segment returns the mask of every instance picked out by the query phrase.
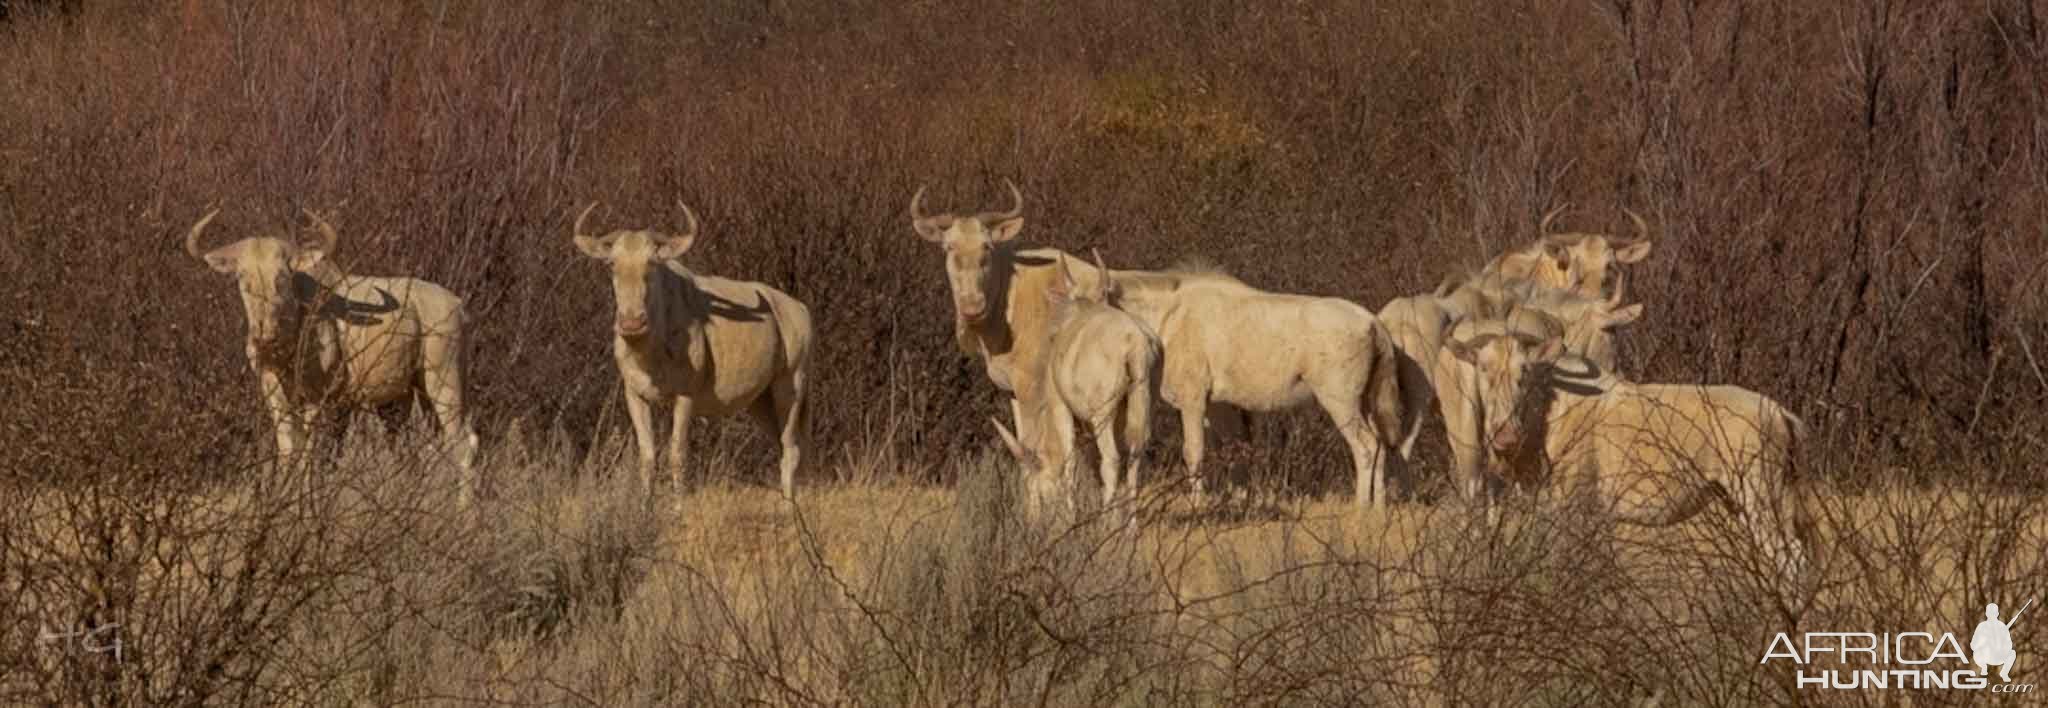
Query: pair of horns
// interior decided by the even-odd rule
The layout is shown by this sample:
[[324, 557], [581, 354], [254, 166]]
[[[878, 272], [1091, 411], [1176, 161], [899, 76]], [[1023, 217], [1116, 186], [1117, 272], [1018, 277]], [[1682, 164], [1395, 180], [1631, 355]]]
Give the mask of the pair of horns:
[[[686, 219], [687, 229], [681, 233], [670, 236], [669, 238], [693, 238], [698, 234], [699, 222], [693, 211], [679, 199], [677, 205], [683, 213]], [[577, 237], [585, 237], [587, 233], [585, 229], [587, 218], [601, 203], [594, 201], [579, 213], [572, 228], [572, 234]]]
[[[318, 249], [324, 252], [332, 252], [338, 243], [338, 235], [334, 227], [312, 210], [302, 208], [303, 213], [312, 221], [320, 238]], [[203, 231], [220, 212], [220, 208], [215, 208], [206, 214], [190, 228], [184, 242], [185, 249], [193, 258], [204, 258], [203, 254], [199, 247], [199, 240]]]
[[[1015, 218], [1022, 215], [1023, 207], [1023, 199], [1020, 188], [1010, 178], [1005, 178], [1004, 182], [1013, 197], [1013, 207], [1005, 212], [981, 212], [974, 217], [984, 223]], [[931, 217], [924, 212], [922, 202], [927, 187], [920, 185], [914, 193], [910, 208], [911, 216], [914, 221], [922, 221]]]
[[[1546, 239], [1552, 238], [1551, 226], [1555, 218], [1570, 208], [1571, 204], [1567, 202], [1559, 205], [1545, 214], [1539, 224], [1539, 233], [1546, 237]], [[1639, 241], [1647, 239], [1649, 235], [1646, 221], [1634, 211], [1625, 207], [1621, 209], [1632, 222], [1636, 233], [1635, 240]]]

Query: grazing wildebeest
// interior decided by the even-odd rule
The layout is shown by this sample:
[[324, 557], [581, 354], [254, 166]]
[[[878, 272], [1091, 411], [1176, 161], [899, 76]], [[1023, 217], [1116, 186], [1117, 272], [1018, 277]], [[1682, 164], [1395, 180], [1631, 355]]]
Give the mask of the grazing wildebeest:
[[1637, 234], [1634, 239], [1620, 239], [1603, 234], [1575, 233], [1554, 234], [1550, 232], [1550, 224], [1565, 207], [1561, 206], [1546, 215], [1538, 227], [1543, 236], [1534, 242], [1496, 257], [1476, 276], [1447, 279], [1435, 293], [1445, 297], [1467, 280], [1498, 276], [1507, 280], [1526, 280], [1548, 287], [1577, 293], [1589, 298], [1607, 297], [1607, 280], [1617, 264], [1635, 264], [1647, 257], [1651, 248], [1647, 224], [1633, 211], [1623, 209], [1635, 226]]
[[1204, 452], [1203, 422], [1211, 403], [1223, 403], [1248, 411], [1278, 411], [1314, 400], [1327, 412], [1350, 448], [1354, 464], [1358, 505], [1385, 503], [1385, 454], [1398, 444], [1402, 399], [1390, 334], [1370, 311], [1344, 299], [1265, 292], [1221, 272], [1171, 270], [1162, 272], [1112, 271], [1120, 292], [1119, 307], [1140, 318], [1159, 338], [1163, 348], [1162, 398], [1182, 413], [1184, 457], [1199, 494], [1203, 484], [1200, 468]]
[[[1052, 315], [1046, 294], [1061, 276], [1055, 266], [1068, 254], [1054, 248], [1020, 249], [1014, 240], [1024, 226], [1022, 193], [1013, 182], [1005, 181], [1014, 202], [1008, 211], [958, 215], [951, 213], [926, 214], [923, 207], [924, 187], [918, 188], [911, 201], [910, 215], [915, 232], [924, 239], [940, 245], [944, 252], [947, 277], [954, 304], [955, 340], [964, 352], [982, 359], [989, 377], [999, 390], [1012, 394], [1011, 406], [1017, 434], [1023, 438], [1033, 437], [1032, 422], [1022, 411], [1019, 401], [1037, 396], [1043, 382], [1039, 379]], [[1210, 432], [1224, 439], [1241, 437], [1245, 426], [1240, 412], [1219, 406], [1210, 412]], [[1076, 264], [1084, 282], [1094, 274], [1085, 264]]]
[[1034, 436], [1012, 435], [998, 420], [990, 419], [1029, 481], [1028, 510], [1033, 516], [1052, 497], [1069, 504], [1079, 459], [1074, 449], [1077, 420], [1086, 421], [1097, 442], [1104, 509], [1117, 501], [1120, 472], [1124, 479], [1124, 495], [1133, 502], [1139, 485], [1144, 450], [1150, 439], [1151, 408], [1160, 356], [1160, 343], [1142, 322], [1111, 305], [1116, 296], [1114, 283], [1100, 278], [1085, 286], [1076, 283], [1060, 255], [1058, 269], [1061, 277], [1047, 293], [1051, 312], [1039, 397], [1018, 399], [1025, 417], [1033, 421]]
[[214, 269], [237, 277], [248, 330], [244, 349], [274, 420], [279, 459], [291, 461], [308, 443], [311, 424], [324, 416], [339, 417], [356, 406], [410, 405], [421, 399], [435, 413], [446, 448], [461, 472], [460, 501], [466, 505], [473, 492], [473, 463], [478, 441], [465, 413], [462, 358], [464, 315], [462, 299], [437, 284], [414, 278], [353, 276], [344, 272], [328, 257], [339, 241], [335, 229], [317, 214], [306, 211], [321, 239], [310, 246], [286, 238], [250, 237], [202, 253], [199, 236], [220, 211], [215, 208], [193, 225], [185, 237], [185, 251]]
[[676, 260], [690, 249], [698, 234], [698, 221], [686, 205], [679, 205], [688, 225], [683, 233], [671, 235], [652, 230], [618, 230], [601, 237], [586, 236], [585, 223], [596, 202], [579, 213], [573, 228], [573, 244], [587, 256], [609, 263], [615, 297], [613, 351], [626, 394], [628, 412], [635, 431], [641, 480], [651, 492], [656, 454], [652, 407], [660, 403], [674, 405], [669, 444], [670, 472], [678, 482], [687, 459], [689, 426], [694, 416], [721, 417], [747, 412], [781, 447], [780, 470], [783, 495], [793, 498], [795, 477], [807, 439], [805, 401], [813, 328], [809, 311], [801, 302], [768, 285], [696, 274]]
[[1532, 347], [1497, 321], [1492, 332], [1447, 341], [1444, 354], [1465, 364], [1494, 431], [1490, 466], [1506, 480], [1555, 488], [1571, 500], [1591, 503], [1608, 518], [1622, 523], [1658, 527], [1684, 522], [1717, 501], [1737, 515], [1786, 580], [1800, 580], [1809, 562], [1802, 536], [1803, 513], [1789, 492], [1793, 447], [1806, 434], [1804, 423], [1778, 403], [1754, 391], [1727, 385], [1635, 384], [1581, 357], [1564, 354], [1561, 340], [1549, 339]]

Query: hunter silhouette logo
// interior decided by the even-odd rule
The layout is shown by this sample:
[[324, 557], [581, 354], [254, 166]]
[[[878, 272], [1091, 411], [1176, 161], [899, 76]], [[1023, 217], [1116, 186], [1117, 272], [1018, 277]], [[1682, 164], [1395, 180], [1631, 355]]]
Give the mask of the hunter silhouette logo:
[[[1955, 634], [1911, 631], [1891, 633], [1855, 632], [1805, 632], [1796, 640], [1787, 633], [1778, 633], [1769, 644], [1760, 664], [1789, 660], [1794, 664], [1795, 687], [1799, 689], [1885, 689], [1894, 688], [1984, 690], [1994, 693], [2031, 693], [2034, 684], [2013, 682], [2011, 673], [2017, 658], [2012, 633], [2033, 601], [2030, 597], [2009, 620], [2001, 620], [1997, 603], [1986, 604], [1983, 619], [1970, 635], [1967, 653]], [[1993, 666], [1999, 667], [1995, 682], [1990, 676]]]
[[2031, 604], [2031, 598], [2013, 616], [2010, 621], [1999, 621], [1999, 607], [1994, 603], [1987, 604], [1985, 612], [1986, 619], [1977, 625], [1970, 643], [1971, 656], [1978, 668], [1978, 673], [1988, 675], [1988, 666], [2000, 666], [2000, 681], [2008, 683], [2012, 682], [2009, 674], [2016, 657], [2012, 642], [2010, 631]]

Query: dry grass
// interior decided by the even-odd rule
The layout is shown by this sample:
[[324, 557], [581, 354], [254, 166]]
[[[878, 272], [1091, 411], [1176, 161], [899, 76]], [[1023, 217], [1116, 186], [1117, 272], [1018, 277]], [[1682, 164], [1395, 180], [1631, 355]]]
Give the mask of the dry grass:
[[[953, 489], [898, 481], [804, 485], [797, 506], [723, 465], [692, 488], [648, 498], [634, 491], [625, 465], [579, 464], [571, 447], [515, 437], [487, 464], [496, 494], [479, 517], [448, 514], [451, 474], [406, 452], [420, 439], [358, 433], [332, 464], [287, 484], [254, 480], [156, 496], [144, 510], [154, 530], [114, 523], [91, 490], [49, 490], [16, 507], [31, 525], [9, 545], [16, 615], [93, 626], [119, 616], [123, 662], [37, 645], [0, 693], [86, 702], [459, 703], [658, 705], [684, 701], [799, 703], [1174, 703], [1619, 704], [1657, 697], [1680, 704], [1793, 701], [1781, 677], [1755, 665], [1772, 634], [1822, 629], [1966, 630], [1985, 598], [2021, 597], [2047, 579], [2048, 514], [2039, 496], [1952, 485], [1851, 493], [1819, 483], [1803, 490], [1828, 552], [1826, 578], [1809, 606], [1782, 594], [1730, 518], [1716, 513], [1675, 529], [1600, 528], [1525, 500], [1495, 528], [1459, 505], [1405, 505], [1358, 514], [1348, 498], [1283, 496], [1196, 514], [1179, 494], [1155, 485], [1137, 533], [1093, 523], [1049, 531], [1020, 524], [1006, 466], [991, 455], [961, 465]], [[112, 525], [148, 551], [125, 557], [79, 532]], [[1833, 704], [1877, 695], [1803, 696]], [[190, 674], [195, 651], [215, 665]], [[2022, 655], [2040, 644], [2020, 633]]]

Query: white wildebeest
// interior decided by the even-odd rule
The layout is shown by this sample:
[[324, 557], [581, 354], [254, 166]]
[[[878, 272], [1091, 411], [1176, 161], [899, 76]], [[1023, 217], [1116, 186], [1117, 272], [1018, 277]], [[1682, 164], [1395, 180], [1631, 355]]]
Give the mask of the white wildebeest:
[[1117, 502], [1119, 473], [1123, 475], [1126, 500], [1135, 501], [1144, 452], [1150, 438], [1152, 399], [1155, 395], [1160, 343], [1141, 321], [1111, 305], [1116, 296], [1114, 283], [1098, 278], [1088, 287], [1076, 284], [1061, 255], [1057, 269], [1061, 277], [1047, 294], [1052, 314], [1043, 363], [1041, 396], [1018, 399], [1024, 416], [1033, 421], [1034, 436], [1013, 435], [998, 421], [991, 419], [1009, 451], [1018, 460], [1029, 483], [1028, 509], [1034, 517], [1050, 497], [1071, 503], [1072, 485], [1080, 458], [1075, 454], [1076, 420], [1086, 421], [1097, 442], [1104, 509]]
[[573, 228], [573, 242], [585, 255], [609, 263], [615, 297], [613, 348], [637, 442], [642, 483], [651, 491], [656, 454], [652, 407], [658, 404], [674, 405], [669, 444], [670, 471], [678, 483], [687, 459], [689, 426], [694, 416], [723, 417], [746, 412], [781, 445], [780, 472], [783, 495], [793, 498], [795, 478], [807, 438], [805, 399], [813, 329], [810, 313], [801, 302], [768, 285], [695, 274], [676, 260], [690, 249], [698, 235], [698, 221], [687, 206], [679, 205], [688, 224], [685, 233], [670, 235], [651, 230], [616, 230], [602, 237], [586, 236], [585, 223], [596, 202], [579, 213]]
[[[1014, 240], [1024, 226], [1022, 194], [1014, 182], [1005, 181], [1014, 202], [1008, 211], [958, 215], [951, 213], [926, 214], [923, 208], [924, 187], [917, 189], [911, 201], [910, 214], [915, 232], [922, 238], [943, 247], [947, 277], [954, 304], [956, 341], [964, 352], [982, 359], [987, 373], [998, 389], [1012, 394], [1011, 407], [1018, 437], [1028, 439], [1034, 437], [1033, 422], [1023, 413], [1020, 401], [1038, 396], [1053, 310], [1046, 296], [1062, 276], [1056, 266], [1067, 254], [1057, 249], [1020, 249]], [[1223, 438], [1241, 437], [1244, 425], [1240, 412], [1219, 406], [1210, 416], [1212, 432]], [[1095, 277], [1084, 263], [1077, 267], [1086, 274], [1082, 281]]]
[[460, 500], [466, 505], [474, 490], [473, 463], [478, 441], [464, 410], [462, 350], [464, 319], [463, 300], [437, 284], [414, 278], [353, 276], [345, 273], [328, 258], [339, 240], [334, 228], [318, 215], [306, 210], [321, 239], [313, 246], [275, 237], [250, 237], [202, 253], [198, 244], [202, 233], [219, 212], [216, 208], [189, 229], [184, 243], [186, 251], [218, 272], [236, 275], [248, 328], [245, 351], [274, 421], [279, 459], [292, 460], [308, 443], [311, 424], [327, 413], [338, 417], [354, 407], [423, 402], [434, 412], [448, 452], [461, 472]]
[[1593, 298], [1605, 298], [1609, 275], [1618, 272], [1615, 265], [1637, 263], [1646, 258], [1651, 249], [1647, 224], [1633, 211], [1623, 210], [1635, 226], [1637, 234], [1634, 239], [1620, 239], [1603, 234], [1577, 233], [1550, 233], [1551, 224], [1567, 205], [1551, 210], [1541, 221], [1538, 231], [1544, 235], [1533, 243], [1497, 256], [1475, 277], [1447, 279], [1435, 293], [1446, 297], [1466, 281], [1496, 276], [1506, 280], [1523, 280]]
[[1636, 321], [1643, 313], [1643, 305], [1621, 306], [1626, 294], [1625, 282], [1617, 278], [1613, 294], [1604, 301], [1523, 281], [1505, 283], [1496, 278], [1470, 282], [1448, 297], [1421, 295], [1396, 298], [1383, 307], [1378, 316], [1393, 336], [1400, 364], [1401, 388], [1405, 400], [1399, 459], [1412, 459], [1413, 447], [1432, 409], [1440, 413], [1453, 457], [1453, 474], [1461, 496], [1476, 500], [1484, 484], [1482, 450], [1487, 432], [1480, 427], [1471, 391], [1448, 369], [1454, 364], [1439, 356], [1451, 328], [1460, 321], [1501, 320], [1515, 332], [1535, 338], [1562, 338], [1566, 352], [1584, 356], [1611, 370], [1615, 363], [1613, 329]]
[[1162, 398], [1182, 413], [1184, 456], [1199, 495], [1202, 488], [1203, 421], [1211, 403], [1225, 403], [1247, 411], [1278, 411], [1314, 400], [1327, 412], [1350, 448], [1355, 467], [1357, 504], [1385, 504], [1384, 466], [1386, 452], [1397, 445], [1403, 403], [1390, 334], [1370, 311], [1344, 299], [1264, 292], [1222, 273], [1187, 271], [1112, 271], [1120, 292], [1119, 307], [1137, 316], [1159, 337], [1163, 348]]
[[1808, 566], [1808, 549], [1801, 539], [1804, 514], [1790, 493], [1792, 456], [1797, 440], [1806, 435], [1804, 423], [1771, 398], [1733, 385], [1634, 384], [1582, 357], [1561, 354], [1563, 342], [1552, 338], [1530, 348], [1498, 321], [1469, 331], [1482, 332], [1469, 339], [1450, 339], [1443, 356], [1460, 359], [1478, 390], [1490, 425], [1497, 425], [1491, 466], [1507, 480], [1556, 488], [1570, 500], [1591, 503], [1609, 519], [1627, 524], [1658, 527], [1682, 523], [1718, 501], [1737, 516], [1786, 581], [1799, 580]]

